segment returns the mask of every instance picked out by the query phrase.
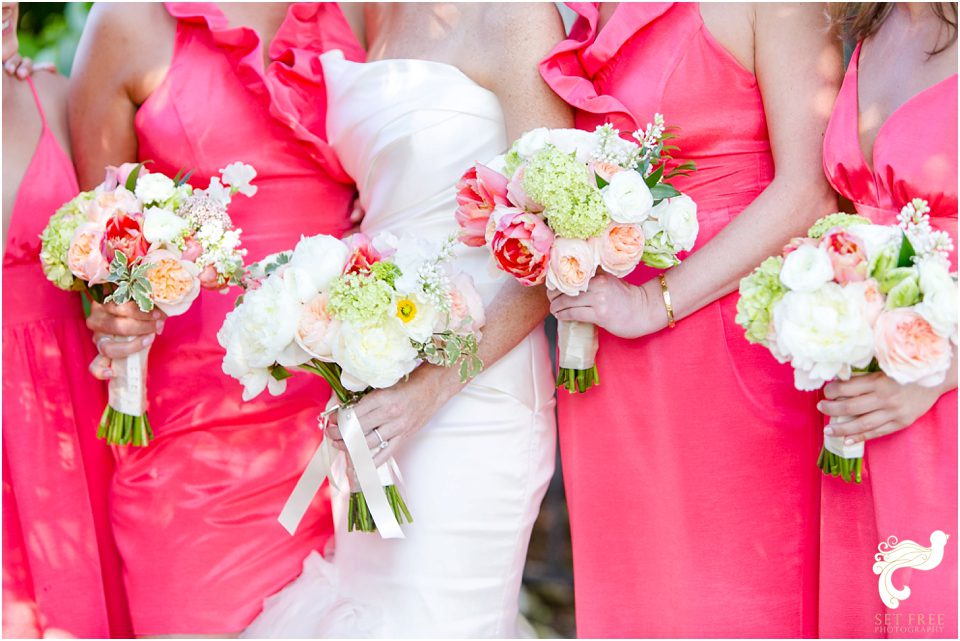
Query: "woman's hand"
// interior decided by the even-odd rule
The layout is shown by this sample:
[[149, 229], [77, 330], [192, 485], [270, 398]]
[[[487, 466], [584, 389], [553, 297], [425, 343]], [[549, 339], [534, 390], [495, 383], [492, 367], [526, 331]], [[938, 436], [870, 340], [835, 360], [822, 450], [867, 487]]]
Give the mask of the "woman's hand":
[[[375, 466], [380, 466], [396, 453], [401, 443], [421, 429], [450, 398], [462, 388], [454, 370], [424, 364], [414, 371], [407, 380], [402, 381], [387, 389], [375, 390], [364, 396], [355, 407], [355, 412], [366, 439], [366, 443], [374, 457]], [[347, 451], [336, 420], [336, 415], [332, 415], [326, 430], [326, 436], [331, 439], [331, 444], [338, 449]], [[384, 449], [380, 447], [381, 439], [388, 444]]]
[[624, 338], [636, 338], [658, 331], [667, 325], [666, 312], [659, 294], [651, 292], [651, 283], [660, 285], [653, 280], [642, 286], [634, 286], [624, 280], [599, 272], [590, 282], [589, 289], [576, 296], [569, 296], [555, 290], [547, 292], [551, 302], [550, 311], [558, 320], [587, 322], [598, 326], [617, 336]]
[[844, 442], [849, 445], [890, 434], [909, 426], [926, 413], [947, 389], [946, 385], [930, 388], [914, 384], [902, 385], [881, 372], [851, 378], [846, 381], [834, 381], [824, 387], [825, 399], [818, 404], [818, 410], [831, 417], [856, 417], [847, 423], [830, 425], [824, 429], [824, 435], [845, 437]]
[[[148, 312], [143, 312], [132, 302], [119, 305], [112, 303], [100, 304], [92, 301], [90, 315], [86, 321], [87, 326], [93, 333], [93, 339], [100, 355], [90, 364], [90, 371], [97, 378], [104, 379], [111, 378], [110, 363], [112, 359], [124, 358], [141, 351], [151, 345], [156, 335], [162, 332], [166, 316], [158, 309]], [[115, 341], [114, 337], [136, 337], [129, 341]]]
[[56, 66], [52, 63], [44, 63], [34, 62], [31, 58], [23, 57], [18, 53], [16, 53], [6, 60], [3, 65], [5, 73], [21, 80], [33, 75], [33, 73], [42, 71], [56, 73]]

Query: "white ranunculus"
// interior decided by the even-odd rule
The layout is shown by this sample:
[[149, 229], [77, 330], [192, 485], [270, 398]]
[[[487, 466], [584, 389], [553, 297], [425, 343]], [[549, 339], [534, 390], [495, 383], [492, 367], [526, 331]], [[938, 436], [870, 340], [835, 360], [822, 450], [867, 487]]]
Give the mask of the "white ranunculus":
[[860, 293], [856, 290], [847, 291], [835, 283], [826, 283], [814, 291], [789, 291], [775, 306], [773, 312], [776, 353], [780, 358], [789, 360], [795, 370], [795, 386], [801, 390], [819, 389], [825, 382], [835, 379], [847, 379], [852, 375], [852, 368], [866, 367], [874, 356], [874, 337]]
[[685, 251], [690, 251], [693, 247], [699, 233], [699, 222], [697, 216], [697, 204], [689, 197], [683, 194], [673, 198], [665, 199], [659, 203], [652, 214], [657, 217], [671, 244]]
[[175, 194], [176, 185], [172, 179], [160, 173], [148, 173], [137, 178], [134, 194], [146, 205], [153, 203], [160, 203], [165, 201]]
[[349, 255], [349, 249], [345, 243], [338, 239], [328, 235], [317, 235], [309, 237], [302, 237], [295, 247], [289, 263], [284, 273], [284, 278], [292, 270], [302, 270], [303, 274], [309, 277], [312, 282], [313, 291], [305, 298], [300, 300], [304, 302], [327, 288], [332, 281], [341, 275]]
[[255, 195], [258, 188], [250, 184], [257, 174], [256, 170], [251, 166], [241, 162], [235, 162], [230, 164], [221, 171], [223, 183], [229, 186], [245, 196], [251, 197]]
[[517, 141], [515, 145], [515, 149], [521, 158], [528, 158], [543, 149], [550, 141], [550, 131], [546, 128], [541, 127], [529, 131], [523, 134]]
[[549, 141], [561, 152], [569, 154], [576, 154], [577, 161], [585, 164], [591, 161], [597, 146], [597, 138], [593, 133], [578, 129], [564, 128], [549, 130]]
[[800, 247], [788, 254], [784, 261], [780, 274], [780, 280], [788, 289], [799, 292], [813, 292], [834, 278], [832, 263], [826, 251], [818, 247], [810, 245], [801, 245]]
[[156, 207], [147, 207], [144, 212], [143, 231], [144, 236], [149, 243], [153, 244], [157, 243], [168, 244], [181, 237], [188, 226], [187, 221], [169, 210]]
[[639, 224], [643, 222], [650, 216], [653, 205], [653, 197], [643, 178], [637, 171], [622, 171], [613, 175], [608, 185], [602, 189], [603, 199], [613, 221], [620, 223]]
[[390, 387], [415, 368], [418, 363], [417, 352], [410, 343], [410, 339], [397, 324], [388, 318], [388, 322], [374, 325], [358, 325], [347, 322], [343, 323], [333, 348], [333, 360], [341, 366], [344, 375], [342, 381], [346, 387], [352, 391], [364, 391], [367, 387], [382, 388]]

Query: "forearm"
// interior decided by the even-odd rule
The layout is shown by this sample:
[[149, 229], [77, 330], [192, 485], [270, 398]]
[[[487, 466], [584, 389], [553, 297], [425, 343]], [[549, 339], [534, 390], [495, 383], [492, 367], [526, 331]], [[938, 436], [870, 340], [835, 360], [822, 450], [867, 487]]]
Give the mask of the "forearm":
[[[482, 331], [482, 339], [479, 344], [478, 356], [483, 363], [483, 368], [487, 369], [508, 353], [542, 323], [549, 311], [549, 302], [543, 287], [524, 287], [511, 280], [505, 284], [486, 310], [486, 321]], [[435, 366], [423, 366], [442, 392], [438, 395], [443, 403], [467, 385], [459, 380], [459, 367], [444, 368]]]
[[[806, 186], [799, 186], [791, 179], [775, 179], [756, 199], [711, 240], [677, 266], [669, 270], [666, 274], [675, 319], [680, 319], [693, 313], [708, 304], [736, 290], [742, 278], [769, 256], [779, 254], [786, 242], [794, 236], [803, 235], [818, 218], [835, 211], [837, 200], [825, 181]], [[644, 285], [647, 298], [660, 299], [660, 281], [654, 279]]]

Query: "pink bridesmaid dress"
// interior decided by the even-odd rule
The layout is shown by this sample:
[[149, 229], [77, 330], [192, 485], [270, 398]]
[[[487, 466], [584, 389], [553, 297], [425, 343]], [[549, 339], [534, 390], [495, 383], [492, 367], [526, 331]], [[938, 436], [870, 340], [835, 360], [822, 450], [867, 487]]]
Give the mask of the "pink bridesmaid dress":
[[[137, 635], [238, 633], [260, 612], [263, 600], [297, 576], [310, 550], [322, 550], [333, 533], [329, 497], [319, 497], [292, 538], [277, 521], [278, 514], [321, 439], [316, 418], [329, 397], [329, 389], [317, 376], [293, 376], [284, 395], [275, 398], [266, 393], [251, 402], [241, 402], [241, 385], [220, 371], [224, 353], [215, 336], [238, 293], [235, 289], [227, 295], [205, 290], [186, 314], [169, 320], [150, 351], [148, 377], [149, 414], [157, 437], [147, 448], [119, 448], [112, 498], [112, 521], [125, 566], [134, 627]], [[348, 229], [354, 187], [325, 141], [325, 87], [318, 53], [339, 48], [356, 61], [364, 57], [336, 3], [293, 3], [269, 48], [270, 64], [264, 69], [261, 39], [252, 28], [232, 27], [215, 3], [167, 3], [167, 10], [177, 21], [175, 53], [166, 77], [135, 116], [139, 159], [155, 161], [149, 168], [172, 175], [182, 168], [195, 170], [191, 183], [201, 186], [230, 162], [243, 161], [257, 168], [255, 198], [235, 198], [230, 211], [251, 261], [294, 246], [302, 234], [341, 234]]]
[[[823, 479], [820, 590], [820, 634], [829, 637], [957, 637], [957, 553], [958, 531], [957, 456], [958, 396], [955, 390], [942, 396], [931, 410], [909, 427], [867, 443], [862, 484], [848, 484], [830, 476]], [[823, 160], [826, 175], [839, 193], [853, 202], [858, 212], [881, 224], [895, 224], [899, 210], [913, 198], [925, 198], [931, 207], [931, 225], [949, 233], [956, 248], [958, 202], [957, 155], [958, 90], [956, 74], [917, 94], [891, 114], [879, 131], [874, 144], [872, 162], [868, 162], [861, 148], [859, 134], [858, 66], [860, 46], [853, 54], [825, 136]], [[901, 569], [892, 576], [895, 587], [909, 586], [911, 594], [895, 608], [887, 608], [881, 600], [873, 564], [879, 543], [892, 536], [928, 547], [936, 529], [949, 535], [940, 566], [929, 570]], [[952, 271], [957, 269], [957, 249], [950, 256]]]
[[109, 527], [107, 496], [113, 462], [109, 448], [96, 439], [96, 426], [106, 401], [105, 387], [88, 373], [87, 364], [97, 355], [85, 324], [79, 294], [60, 290], [46, 280], [39, 261], [40, 234], [55, 211], [79, 192], [74, 167], [49, 128], [33, 82], [27, 79], [42, 120], [42, 134], [16, 195], [2, 263], [3, 443], [2, 551], [3, 555], [3, 636], [34, 638], [46, 635], [88, 637], [130, 636], [119, 558]]
[[[669, 329], [635, 340], [620, 339], [601, 330], [599, 352], [600, 386], [582, 395], [559, 394], [560, 443], [572, 534], [578, 636], [589, 637], [815, 637], [820, 470], [815, 467], [822, 425], [815, 408], [816, 395], [795, 391], [791, 369], [777, 363], [766, 349], [749, 344], [735, 321], [737, 293], [711, 303]], [[673, 183], [697, 202], [700, 233], [694, 251], [703, 246], [758, 196], [775, 174], [758, 80], [712, 37], [704, 25], [697, 3], [621, 3], [599, 34], [597, 4], [570, 3], [580, 16], [571, 33], [541, 64], [542, 77], [576, 110], [577, 127], [588, 130], [610, 122], [626, 137], [662, 113], [667, 124], [679, 127], [679, 159], [696, 161], [698, 171]], [[647, 281], [658, 272], [642, 266], [626, 278], [635, 285]]]

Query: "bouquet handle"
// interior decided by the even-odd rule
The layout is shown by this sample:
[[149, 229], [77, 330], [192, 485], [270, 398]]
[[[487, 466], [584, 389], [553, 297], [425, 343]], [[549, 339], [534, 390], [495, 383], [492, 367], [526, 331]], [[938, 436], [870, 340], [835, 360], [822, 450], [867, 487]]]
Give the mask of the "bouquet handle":
[[582, 393], [600, 381], [596, 367], [596, 357], [599, 343], [597, 326], [590, 323], [575, 321], [558, 321], [558, 366], [559, 370], [557, 386], [566, 388], [571, 392], [577, 391]]
[[[405, 538], [381, 478], [381, 474], [389, 474], [389, 465], [383, 465], [384, 472], [380, 472], [375, 466], [358, 419], [353, 408], [349, 406], [338, 409], [338, 424], [368, 509], [382, 538], [388, 539]], [[331, 465], [336, 455], [328, 442], [323, 441], [287, 501], [278, 519], [283, 527], [291, 534], [295, 532], [306, 510], [325, 478], [329, 476]]]
[[[154, 435], [147, 416], [146, 383], [149, 347], [126, 357], [112, 360], [111, 369], [114, 375], [108, 382], [108, 404], [102, 416], [98, 433], [98, 438], [105, 438], [110, 444], [142, 446], [147, 446]], [[111, 340], [118, 342], [130, 342], [138, 338], [133, 336], [112, 336]]]

